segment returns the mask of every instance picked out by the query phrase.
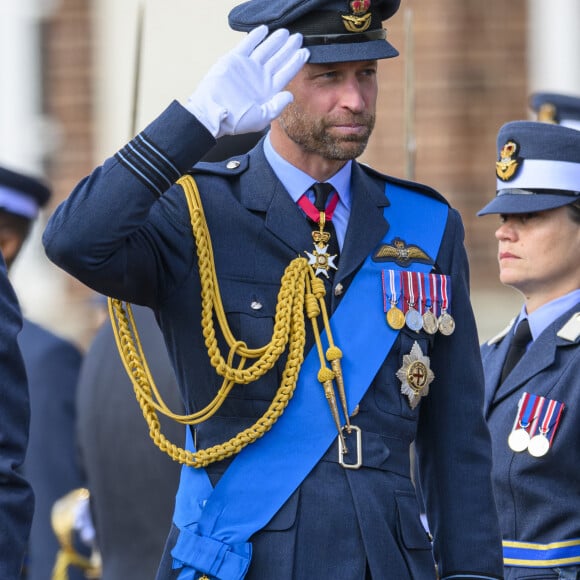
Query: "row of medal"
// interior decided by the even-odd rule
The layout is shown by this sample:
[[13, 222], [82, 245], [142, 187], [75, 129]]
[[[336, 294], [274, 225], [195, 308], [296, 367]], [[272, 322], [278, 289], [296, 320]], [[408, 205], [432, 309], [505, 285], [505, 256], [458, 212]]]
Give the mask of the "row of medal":
[[518, 412], [511, 432], [508, 438], [508, 446], [515, 452], [521, 452], [527, 450], [534, 457], [541, 457], [547, 454], [551, 446], [565, 406], [564, 403], [525, 392], [518, 403]]
[[418, 332], [422, 329], [429, 334], [440, 333], [447, 336], [451, 335], [455, 329], [455, 321], [448, 311], [451, 303], [451, 286], [449, 276], [439, 274], [416, 272], [401, 270], [382, 270], [383, 303], [388, 325], [398, 331], [406, 325], [409, 329]]

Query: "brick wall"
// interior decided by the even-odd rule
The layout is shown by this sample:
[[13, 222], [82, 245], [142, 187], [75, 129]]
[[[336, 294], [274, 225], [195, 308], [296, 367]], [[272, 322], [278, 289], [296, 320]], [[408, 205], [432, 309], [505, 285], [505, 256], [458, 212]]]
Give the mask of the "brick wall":
[[[85, 0], [60, 0], [54, 13], [45, 24], [43, 57], [44, 61], [44, 104], [45, 112], [55, 124], [55, 133], [57, 144], [48, 160], [47, 175], [53, 187], [54, 194], [48, 213], [67, 196], [79, 180], [92, 170], [94, 163], [92, 146], [94, 135], [92, 119], [92, 45], [90, 3]], [[86, 346], [94, 331], [96, 322], [93, 306], [93, 295], [86, 287], [63, 273], [63, 284], [62, 311], [53, 313], [52, 325], [64, 334], [71, 335], [82, 345]]]

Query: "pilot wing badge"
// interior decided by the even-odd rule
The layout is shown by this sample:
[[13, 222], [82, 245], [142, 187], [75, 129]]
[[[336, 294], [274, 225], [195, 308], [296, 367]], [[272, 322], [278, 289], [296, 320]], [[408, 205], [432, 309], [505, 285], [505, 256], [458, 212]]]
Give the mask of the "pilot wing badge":
[[395, 238], [390, 244], [383, 244], [377, 249], [372, 258], [376, 262], [395, 262], [398, 266], [407, 268], [412, 262], [428, 264], [433, 264], [433, 261], [427, 253], [417, 245], [408, 244], [403, 240], [399, 238]]

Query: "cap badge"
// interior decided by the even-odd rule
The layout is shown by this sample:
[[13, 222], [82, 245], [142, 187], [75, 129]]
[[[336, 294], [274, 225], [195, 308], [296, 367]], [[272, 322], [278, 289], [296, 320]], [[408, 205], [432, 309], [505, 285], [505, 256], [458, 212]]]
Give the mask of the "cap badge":
[[545, 103], [539, 107], [537, 115], [537, 120], [540, 122], [544, 122], [548, 123], [557, 124], [557, 113], [556, 108], [553, 104], [549, 103]]
[[501, 150], [500, 155], [500, 160], [496, 162], [496, 171], [497, 177], [503, 181], [508, 181], [513, 177], [520, 164], [521, 159], [516, 156], [519, 150], [519, 145], [514, 141], [508, 141]]
[[396, 374], [397, 378], [401, 381], [401, 393], [408, 397], [410, 407], [413, 409], [417, 406], [421, 398], [427, 395], [429, 391], [429, 386], [435, 378], [433, 371], [430, 368], [430, 358], [424, 355], [419, 344], [415, 341], [409, 354], [403, 355], [403, 364]]
[[357, 33], [366, 31], [369, 27], [371, 23], [372, 14], [368, 12], [371, 4], [371, 0], [352, 0], [350, 3], [351, 14], [342, 15], [343, 23], [347, 31]]
[[378, 262], [393, 262], [402, 267], [406, 267], [413, 262], [418, 262], [428, 264], [433, 264], [432, 259], [419, 246], [411, 244], [407, 245], [405, 241], [399, 238], [395, 238], [390, 245], [386, 244], [380, 246], [372, 257], [373, 261]]

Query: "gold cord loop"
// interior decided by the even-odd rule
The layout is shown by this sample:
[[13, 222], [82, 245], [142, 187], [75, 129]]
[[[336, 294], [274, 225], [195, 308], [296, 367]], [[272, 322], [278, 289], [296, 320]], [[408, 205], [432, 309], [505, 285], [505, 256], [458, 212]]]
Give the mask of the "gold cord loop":
[[[331, 380], [340, 374], [334, 367], [342, 355], [333, 343], [324, 300], [325, 291], [323, 282], [317, 278], [305, 258], [295, 258], [288, 266], [283, 274], [277, 300], [272, 338], [268, 344], [252, 350], [242, 341], [234, 338], [228, 324], [219, 289], [211, 241], [197, 185], [191, 175], [184, 175], [177, 183], [183, 188], [189, 210], [199, 266], [202, 303], [202, 330], [210, 362], [223, 381], [215, 397], [203, 410], [187, 415], [174, 414], [164, 402], [149, 371], [130, 305], [109, 297], [109, 312], [119, 352], [155, 444], [176, 461], [195, 467], [203, 467], [236, 454], [266, 433], [283, 413], [293, 395], [304, 356], [306, 338], [305, 325], [305, 310], [312, 323], [325, 378], [322, 382], [340, 435], [342, 433]], [[246, 385], [258, 380], [274, 367], [287, 348], [288, 353], [279, 388], [264, 415], [250, 427], [224, 443], [206, 449], [190, 452], [169, 442], [161, 432], [157, 412], [185, 425], [195, 425], [207, 420], [217, 412], [234, 386]], [[326, 368], [317, 320], [321, 313], [329, 341], [333, 370]], [[218, 323], [219, 329], [229, 348], [225, 359], [219, 349], [214, 321]], [[348, 416], [343, 405], [343, 411], [348, 423]]]

